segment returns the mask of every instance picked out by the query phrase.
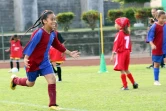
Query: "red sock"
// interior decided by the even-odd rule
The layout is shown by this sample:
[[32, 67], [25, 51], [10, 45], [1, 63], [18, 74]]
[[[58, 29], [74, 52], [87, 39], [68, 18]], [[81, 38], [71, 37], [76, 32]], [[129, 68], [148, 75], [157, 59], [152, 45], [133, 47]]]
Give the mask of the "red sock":
[[127, 76], [133, 85], [135, 83], [134, 79], [131, 73], [129, 74], [127, 74]]
[[51, 106], [55, 106], [56, 104], [56, 84], [48, 84], [48, 91], [50, 103], [49, 104], [49, 108]]
[[14, 77], [13, 83], [17, 85], [26, 86], [28, 85], [26, 84], [27, 78], [20, 78], [16, 77], [15, 79]]
[[125, 88], [127, 87], [126, 75], [125, 74], [121, 74], [121, 78], [124, 89]]

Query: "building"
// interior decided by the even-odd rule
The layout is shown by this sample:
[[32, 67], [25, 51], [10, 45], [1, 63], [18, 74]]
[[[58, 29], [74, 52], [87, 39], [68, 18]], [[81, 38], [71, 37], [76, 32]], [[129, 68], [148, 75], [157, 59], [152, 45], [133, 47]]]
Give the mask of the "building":
[[[8, 31], [13, 31], [20, 32], [24, 31], [30, 27], [37, 19], [44, 10], [52, 10], [57, 14], [61, 12], [66, 12], [70, 11], [74, 13], [76, 15], [72, 24], [71, 27], [76, 28], [86, 27], [85, 26], [84, 22], [81, 21], [81, 13], [85, 11], [92, 10], [97, 10], [103, 14], [104, 15], [103, 17], [106, 24], [107, 13], [109, 9], [116, 9], [120, 8], [120, 4], [118, 3], [112, 2], [112, 0], [0, 0], [0, 22], [1, 30], [2, 28], [5, 32]], [[166, 0], [151, 0], [153, 1], [149, 4], [153, 7], [159, 6], [163, 6], [166, 7]]]

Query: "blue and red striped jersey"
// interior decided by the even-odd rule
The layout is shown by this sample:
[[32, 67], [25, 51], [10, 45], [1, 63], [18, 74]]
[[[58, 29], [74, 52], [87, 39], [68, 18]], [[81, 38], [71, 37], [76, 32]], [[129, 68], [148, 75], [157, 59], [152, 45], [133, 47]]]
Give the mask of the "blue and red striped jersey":
[[30, 68], [26, 68], [26, 71], [29, 72], [35, 71], [41, 69], [45, 68], [51, 65], [50, 61], [49, 60], [49, 50], [51, 46], [52, 46], [61, 52], [65, 52], [66, 50], [66, 48], [62, 45], [61, 44], [58, 40], [54, 31], [53, 30], [50, 34], [46, 32], [43, 28], [39, 28], [41, 29], [38, 29], [32, 33], [30, 40], [26, 46], [23, 51], [24, 54], [29, 56], [29, 60]]
[[166, 54], [166, 24], [165, 24], [162, 26], [156, 23], [154, 23], [151, 27], [148, 33], [148, 39], [149, 43], [151, 40], [154, 44], [155, 46], [156, 44], [156, 49], [152, 50], [152, 54], [155, 55], [161, 55]]

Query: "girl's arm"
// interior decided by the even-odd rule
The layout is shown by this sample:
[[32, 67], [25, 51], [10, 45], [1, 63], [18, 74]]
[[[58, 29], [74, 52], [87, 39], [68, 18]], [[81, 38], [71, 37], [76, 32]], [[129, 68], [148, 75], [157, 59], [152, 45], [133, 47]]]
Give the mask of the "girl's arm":
[[40, 42], [42, 36], [42, 32], [43, 33], [41, 29], [39, 29], [39, 30], [32, 34], [32, 36], [30, 40], [26, 46], [25, 47], [23, 53], [26, 55], [30, 56], [36, 47], [39, 42]]
[[80, 53], [81, 52], [75, 51], [70, 51], [63, 46], [59, 41], [57, 38], [58, 37], [56, 37], [53, 42], [52, 45], [52, 46], [61, 52], [66, 54], [74, 58], [75, 58], [79, 57]]
[[58, 31], [57, 33], [57, 36], [60, 43], [63, 44], [67, 41], [61, 36], [61, 35]]
[[115, 37], [113, 45], [113, 50], [111, 51], [116, 53], [119, 49], [119, 45], [123, 36], [124, 35], [120, 32], [118, 33], [117, 33], [116, 37]]
[[10, 50], [10, 48], [9, 48], [5, 50], [5, 52], [9, 52]]
[[74, 58], [76, 58], [80, 56], [80, 52], [76, 51], [70, 51], [66, 49], [66, 51], [64, 53]]
[[123, 36], [120, 31], [118, 34], [117, 32], [117, 34], [114, 41], [113, 46], [112, 54], [110, 60], [112, 62], [115, 56], [119, 49], [119, 46], [121, 39]]
[[154, 43], [153, 42], [155, 36], [155, 32], [156, 24], [153, 24], [149, 30], [148, 35], [148, 40], [152, 50], [155, 49], [156, 49], [156, 47]]
[[155, 34], [156, 24], [153, 24], [150, 28], [148, 32], [147, 39], [148, 42], [150, 42], [154, 40]]
[[152, 51], [154, 49], [156, 49], [156, 48], [155, 44], [151, 41], [149, 43], [151, 47]]
[[57, 37], [55, 37], [53, 41], [52, 46], [56, 49], [61, 52], [65, 52], [66, 50], [66, 49], [59, 41]]
[[11, 40], [10, 43], [10, 48], [6, 49], [5, 52], [9, 52], [11, 47]]
[[112, 62], [113, 61], [116, 54], [117, 53], [113, 52], [112, 53], [110, 60]]

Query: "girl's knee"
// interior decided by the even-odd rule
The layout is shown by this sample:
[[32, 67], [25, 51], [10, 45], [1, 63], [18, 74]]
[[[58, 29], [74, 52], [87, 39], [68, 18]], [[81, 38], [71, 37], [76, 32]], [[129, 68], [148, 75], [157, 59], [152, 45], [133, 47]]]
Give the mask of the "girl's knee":
[[126, 75], [127, 74], [130, 74], [130, 71], [129, 70], [125, 70]]
[[35, 82], [31, 82], [27, 81], [27, 83], [26, 83], [28, 87], [33, 87], [35, 84]]
[[154, 68], [159, 68], [160, 66], [160, 64], [155, 62], [154, 63]]
[[47, 80], [48, 84], [55, 84], [56, 83], [56, 79], [54, 74], [49, 74], [45, 76], [46, 80]]
[[33, 87], [35, 85], [33, 84], [29, 84], [28, 87]]
[[53, 79], [49, 79], [51, 80], [47, 83], [51, 84], [55, 84], [56, 82], [56, 78], [54, 77], [51, 78]]
[[119, 71], [122, 73], [120, 74], [125, 74], [125, 71], [123, 70]]

